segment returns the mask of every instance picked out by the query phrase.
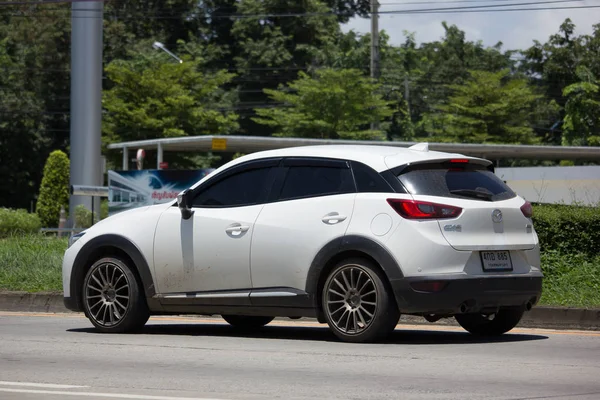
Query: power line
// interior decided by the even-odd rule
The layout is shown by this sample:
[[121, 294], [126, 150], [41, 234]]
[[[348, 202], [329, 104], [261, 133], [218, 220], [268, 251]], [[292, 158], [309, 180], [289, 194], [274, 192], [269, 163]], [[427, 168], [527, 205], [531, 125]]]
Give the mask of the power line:
[[66, 4], [79, 3], [96, 2], [100, 1], [102, 2], [106, 2], [109, 0], [43, 0], [41, 1], [0, 1], [0, 6], [26, 5], [33, 5], [58, 4]]
[[480, 13], [503, 12], [526, 11], [544, 11], [559, 10], [582, 9], [591, 9], [600, 8], [600, 4], [595, 6], [575, 6], [553, 7], [529, 8], [496, 9], [492, 10], [473, 10], [451, 11], [446, 11], [424, 12], [416, 12], [410, 14], [441, 14], [464, 13]]
[[[592, 5], [578, 6], [552, 7], [522, 8], [498, 8], [501, 7], [520, 7], [530, 5], [538, 5], [562, 3], [579, 2], [582, 0], [546, 0], [542, 1], [525, 2], [497, 5], [483, 5], [469, 6], [426, 8], [395, 10], [379, 11], [379, 14], [395, 15], [412, 14], [437, 14], [471, 12], [494, 12], [517, 11], [539, 11], [573, 9], [588, 9], [600, 7]], [[274, 13], [252, 14], [217, 14], [201, 16], [197, 15], [192, 16], [188, 15], [163, 15], [128, 11], [126, 16], [121, 16], [116, 13], [105, 12], [104, 16], [111, 16], [121, 19], [139, 19], [140, 15], [147, 19], [182, 19], [186, 18], [205, 19], [217, 19], [221, 18], [232, 19], [257, 18], [275, 18], [298, 17], [338, 16], [350, 16], [343, 13], [335, 12], [315, 12], [293, 13]], [[10, 16], [19, 17], [40, 17], [53, 18], [61, 16], [43, 16], [16, 14], [9, 14]], [[93, 16], [68, 16], [68, 18], [97, 18]], [[70, 12], [70, 9], [60, 9], [59, 11]]]
[[546, 0], [542, 1], [523, 2], [507, 4], [497, 5], [487, 5], [465, 6], [448, 7], [440, 8], [419, 9], [407, 10], [402, 10], [380, 11], [379, 14], [406, 13], [415, 13], [424, 12], [431, 13], [439, 11], [471, 10], [480, 9], [489, 9], [501, 7], [516, 7], [534, 5], [538, 5], [560, 3], [564, 3], [579, 2], [582, 0]]
[[[471, 3], [493, 3], [495, 2], [502, 3], [516, 0], [466, 0], [444, 1], [437, 1], [416, 1], [396, 2], [380, 3], [381, 8], [382, 7], [396, 5], [411, 5], [434, 4], [450, 4]], [[497, 6], [505, 6], [503, 3]], [[572, 0], [575, 1], [584, 1], [582, 0]]]

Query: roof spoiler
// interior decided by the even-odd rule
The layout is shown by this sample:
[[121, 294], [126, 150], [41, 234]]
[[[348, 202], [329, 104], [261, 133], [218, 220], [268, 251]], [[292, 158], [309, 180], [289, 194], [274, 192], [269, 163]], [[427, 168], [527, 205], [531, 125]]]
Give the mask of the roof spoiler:
[[408, 148], [410, 150], [422, 152], [428, 152], [429, 150], [429, 145], [426, 141], [425, 143], [418, 143]]

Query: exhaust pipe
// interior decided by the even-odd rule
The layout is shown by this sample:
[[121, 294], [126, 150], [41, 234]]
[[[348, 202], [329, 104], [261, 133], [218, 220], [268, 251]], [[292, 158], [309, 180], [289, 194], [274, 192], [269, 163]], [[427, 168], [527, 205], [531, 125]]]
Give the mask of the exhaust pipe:
[[461, 313], [465, 313], [468, 312], [473, 309], [477, 306], [477, 302], [473, 299], [469, 299], [461, 304], [459, 309]]
[[527, 302], [525, 307], [526, 311], [530, 311], [531, 310], [533, 306], [531, 301], [529, 301]]

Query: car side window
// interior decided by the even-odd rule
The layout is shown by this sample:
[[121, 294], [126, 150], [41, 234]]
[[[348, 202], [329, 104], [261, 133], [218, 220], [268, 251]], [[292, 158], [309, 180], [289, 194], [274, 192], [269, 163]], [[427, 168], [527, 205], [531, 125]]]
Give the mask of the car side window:
[[371, 168], [361, 163], [353, 162], [352, 166], [355, 182], [356, 180], [357, 191], [363, 193], [386, 193], [393, 192], [393, 189], [381, 175]]
[[355, 192], [354, 184], [350, 168], [341, 168], [321, 166], [292, 166], [288, 169], [281, 192], [280, 200], [287, 200], [300, 198], [321, 196]]
[[247, 170], [230, 176], [223, 179], [203, 190], [194, 198], [193, 207], [201, 208], [216, 207], [228, 207], [243, 206], [259, 204], [267, 199], [268, 190], [267, 181], [270, 175], [271, 167]]

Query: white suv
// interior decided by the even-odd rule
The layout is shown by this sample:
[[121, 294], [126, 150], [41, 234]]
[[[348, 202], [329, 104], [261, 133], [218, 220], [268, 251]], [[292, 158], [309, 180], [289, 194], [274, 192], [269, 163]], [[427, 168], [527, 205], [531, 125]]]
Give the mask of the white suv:
[[371, 341], [383, 338], [395, 328], [401, 314], [423, 315], [429, 321], [452, 316], [471, 334], [496, 335], [510, 331], [540, 298], [542, 287], [538, 239], [532, 225], [532, 206], [494, 175], [492, 163], [483, 159], [430, 151], [425, 143], [408, 149], [383, 146], [310, 146], [254, 153], [229, 162], [179, 195], [177, 202], [134, 209], [110, 217], [72, 238], [63, 263], [64, 303], [71, 310], [82, 311], [101, 332], [125, 332], [141, 328], [152, 314], [218, 314], [235, 327], [249, 329], [266, 325], [275, 317], [315, 317], [322, 323], [326, 322], [340, 339], [357, 342]]

